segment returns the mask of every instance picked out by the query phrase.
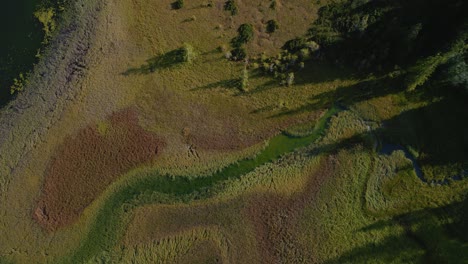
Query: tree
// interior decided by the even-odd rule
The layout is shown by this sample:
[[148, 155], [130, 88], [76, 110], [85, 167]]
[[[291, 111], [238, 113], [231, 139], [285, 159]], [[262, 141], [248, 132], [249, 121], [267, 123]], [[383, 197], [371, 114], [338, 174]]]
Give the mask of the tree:
[[240, 87], [243, 92], [244, 92], [248, 91], [249, 81], [249, 73], [246, 66], [244, 68], [240, 81]]
[[196, 55], [194, 49], [190, 44], [186, 43], [185, 43], [182, 48], [182, 58], [183, 62], [192, 62], [194, 59]]
[[232, 56], [232, 60], [238, 61], [242, 60], [246, 58], [247, 54], [244, 48], [240, 47], [238, 48], [236, 48], [231, 51]]
[[279, 25], [277, 21], [275, 20], [269, 20], [266, 25], [266, 29], [267, 33], [274, 33], [278, 28], [279, 30]]
[[298, 51], [305, 47], [306, 47], [307, 42], [306, 39], [302, 38], [296, 38], [291, 40], [290, 40], [285, 43], [282, 48], [284, 50], [286, 50], [293, 53]]
[[242, 24], [238, 29], [238, 36], [234, 37], [231, 41], [231, 46], [235, 48], [239, 48], [244, 44], [252, 40], [253, 38], [253, 26], [250, 24]]
[[172, 4], [172, 8], [175, 9], [179, 9], [183, 8], [184, 4], [184, 0], [177, 0], [173, 3]]
[[224, 9], [226, 11], [230, 11], [231, 13], [231, 15], [236, 15], [238, 12], [237, 6], [234, 0], [229, 0], [225, 2]]
[[446, 70], [446, 78], [451, 85], [458, 87], [462, 87], [466, 89], [468, 92], [468, 65], [463, 57], [464, 56], [456, 56], [456, 57], [450, 60], [448, 66]]
[[253, 26], [250, 24], [243, 24], [238, 28], [238, 32], [239, 36], [238, 37], [241, 42], [246, 43], [252, 40], [253, 38]]

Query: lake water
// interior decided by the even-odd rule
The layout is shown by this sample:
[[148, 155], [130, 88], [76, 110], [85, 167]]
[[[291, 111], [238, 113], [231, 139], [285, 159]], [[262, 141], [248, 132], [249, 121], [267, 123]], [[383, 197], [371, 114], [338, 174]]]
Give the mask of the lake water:
[[4, 0], [0, 9], [0, 102], [0, 107], [4, 105], [11, 97], [10, 92], [10, 88], [13, 78], [17, 77], [21, 72], [25, 73], [29, 71], [37, 60], [36, 56], [37, 50], [41, 47], [41, 43], [44, 37], [42, 26], [34, 16], [34, 12], [38, 6], [43, 1], [39, 0]]

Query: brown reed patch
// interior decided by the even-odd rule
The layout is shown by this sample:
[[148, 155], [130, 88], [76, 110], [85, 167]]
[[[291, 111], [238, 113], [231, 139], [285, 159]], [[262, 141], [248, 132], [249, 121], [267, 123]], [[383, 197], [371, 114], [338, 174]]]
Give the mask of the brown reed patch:
[[206, 113], [202, 115], [203, 119], [192, 118], [186, 127], [187, 129], [183, 131], [188, 143], [196, 147], [204, 150], [233, 151], [240, 150], [249, 147], [269, 139], [274, 136], [291, 127], [296, 125], [315, 121], [319, 119], [322, 112], [318, 111], [313, 112], [306, 115], [278, 120], [270, 119], [256, 119], [245, 113], [239, 116], [221, 115], [215, 117], [206, 109]]
[[91, 125], [81, 130], [75, 135], [67, 137], [63, 144], [59, 147], [51, 160], [45, 173], [45, 179], [36, 209], [33, 216], [41, 226], [50, 231], [69, 225], [76, 221], [85, 208], [89, 205], [115, 180], [122, 174], [140, 165], [151, 162], [161, 150], [164, 144], [158, 137], [146, 131], [139, 126], [137, 113], [133, 110], [129, 109], [117, 112], [110, 116], [104, 125]]
[[318, 170], [314, 172], [303, 192], [288, 198], [273, 194], [259, 193], [252, 195], [247, 203], [245, 212], [255, 228], [256, 239], [259, 253], [262, 257], [262, 263], [290, 263], [315, 262], [313, 254], [305, 245], [298, 240], [298, 234], [302, 231], [298, 229], [298, 223], [302, 216], [302, 213], [306, 207], [312, 205], [320, 187], [327, 178], [332, 177], [334, 157], [332, 156], [323, 160]]
[[303, 213], [306, 208], [313, 206], [319, 190], [327, 180], [332, 177], [336, 163], [336, 157], [332, 155], [321, 160], [319, 165], [310, 175], [303, 192], [299, 192], [287, 197], [276, 193], [262, 192], [244, 195], [233, 200], [215, 203], [193, 205], [159, 205], [138, 210], [135, 216], [136, 221], [131, 224], [124, 241], [129, 246], [157, 241], [166, 237], [170, 237], [197, 227], [219, 226], [229, 239], [230, 253], [235, 255], [229, 256], [236, 263], [248, 263], [240, 260], [249, 260], [249, 263], [307, 263], [316, 263], [315, 257], [308, 247], [300, 240], [299, 235], [303, 230], [299, 230], [299, 224], [303, 217]]

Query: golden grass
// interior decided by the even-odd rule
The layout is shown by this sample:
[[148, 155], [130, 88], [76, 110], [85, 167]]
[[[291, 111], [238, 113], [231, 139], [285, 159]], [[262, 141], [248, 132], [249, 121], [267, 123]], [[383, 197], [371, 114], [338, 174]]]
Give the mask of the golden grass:
[[[202, 202], [195, 202], [188, 205], [154, 205], [142, 207], [136, 211], [131, 224], [124, 239], [124, 246], [128, 248], [157, 245], [165, 249], [165, 254], [174, 254], [178, 252], [183, 256], [184, 252], [188, 252], [195, 246], [187, 242], [192, 241], [192, 235], [196, 230], [209, 228], [218, 230], [224, 235], [216, 240], [218, 245], [223, 244], [226, 255], [223, 259], [223, 263], [269, 263], [271, 253], [282, 248], [281, 238], [285, 235], [291, 239], [294, 232], [294, 222], [288, 227], [282, 225], [281, 218], [271, 217], [271, 214], [278, 216], [285, 212], [292, 221], [300, 212], [302, 207], [312, 196], [315, 189], [326, 175], [317, 168], [315, 159], [305, 171], [298, 170], [298, 174], [285, 173], [280, 171], [273, 176], [257, 172], [252, 174], [257, 178], [264, 177], [269, 179], [256, 183], [249, 182], [248, 186], [237, 181], [230, 183], [235, 189], [248, 188], [247, 192], [243, 191], [233, 197], [222, 192], [214, 199]], [[296, 190], [283, 192], [284, 196], [281, 195], [281, 188], [288, 190], [293, 187], [285, 183], [292, 180], [310, 181], [306, 186], [299, 185]], [[180, 248], [168, 248], [173, 242], [175, 238], [181, 239]], [[270, 234], [261, 232], [262, 227], [267, 232], [274, 232]], [[278, 230], [273, 228], [270, 224], [275, 224]], [[288, 166], [285, 160], [282, 166]], [[312, 172], [316, 177], [309, 177]], [[272, 205], [270, 209], [266, 204]], [[273, 239], [275, 235], [279, 239]], [[307, 252], [301, 250], [301, 254]]]
[[[106, 1], [92, 26], [95, 31], [90, 45], [86, 72], [77, 76], [78, 81], [71, 82], [79, 92], [61, 101], [57, 107], [65, 110], [52, 113], [51, 121], [39, 126], [26, 117], [17, 119], [18, 128], [7, 138], [12, 142], [25, 138], [29, 128], [44, 132], [41, 137], [31, 132], [31, 146], [24, 147], [29, 141], [5, 144], [5, 165], [0, 168], [2, 197], [0, 215], [0, 255], [20, 263], [53, 262], [79, 245], [96, 213], [111, 193], [141, 176], [155, 170], [170, 174], [207, 174], [237, 160], [252, 156], [265, 146], [266, 139], [293, 125], [316, 121], [322, 109], [308, 108], [320, 94], [351, 86], [360, 81], [349, 76], [348, 71], [319, 63], [312, 65], [310, 76], [297, 76], [297, 84], [292, 87], [281, 86], [275, 81], [251, 72], [249, 92], [243, 93], [232, 84], [241, 76], [244, 64], [227, 61], [219, 47], [227, 49], [240, 23], [252, 23], [256, 31], [254, 40], [246, 46], [251, 57], [265, 51], [269, 55], [276, 54], [285, 41], [305, 33], [316, 14], [317, 6], [306, 0], [282, 1], [276, 12], [268, 8], [269, 1], [238, 1], [239, 15], [232, 17], [221, 8], [224, 1], [216, 0], [214, 8], [201, 8], [202, 0], [187, 1], [186, 7], [176, 11], [170, 9], [170, 0]], [[380, 173], [385, 159], [377, 158], [373, 169], [375, 154], [366, 149], [342, 150], [328, 157], [326, 171], [318, 158], [310, 157], [317, 148], [337, 143], [376, 127], [362, 119], [370, 119], [377, 122], [394, 117], [402, 111], [401, 97], [392, 94], [356, 103], [352, 108], [357, 112], [345, 112], [333, 119], [331, 128], [320, 144], [287, 156], [277, 163], [265, 165], [236, 181], [230, 181], [222, 188], [215, 190], [217, 196], [211, 200], [183, 205], [149, 206], [137, 209], [126, 236], [120, 244], [129, 247], [125, 249], [113, 249], [125, 262], [163, 260], [178, 262], [190, 261], [192, 255], [204, 261], [216, 258], [229, 263], [260, 263], [267, 260], [287, 259], [328, 260], [371, 242], [380, 243], [393, 234], [404, 234], [403, 227], [393, 226], [370, 232], [358, 231], [378, 221], [362, 210], [363, 191], [369, 183], [366, 209], [388, 213], [398, 205], [382, 202], [400, 195], [400, 201], [409, 202], [397, 211], [413, 207], [406, 190], [391, 187], [397, 182], [414, 184], [414, 179], [408, 180], [408, 174], [385, 174], [385, 178], [367, 178], [369, 171]], [[86, 129], [96, 138], [117, 137], [112, 123], [106, 117], [129, 107], [134, 108], [140, 118], [134, 125], [144, 135], [155, 134], [166, 142], [166, 148], [156, 161], [143, 168], [134, 168], [153, 158], [143, 158], [124, 163], [101, 182], [92, 180], [100, 171], [91, 169], [82, 157], [92, 142], [88, 139], [71, 139]], [[70, 170], [70, 164], [83, 166], [89, 177], [90, 192], [86, 195], [70, 193], [56, 180], [58, 194], [52, 200], [63, 200], [60, 208], [71, 202], [76, 224], [47, 234], [30, 217], [49, 181], [49, 168], [54, 166], [56, 158], [78, 159], [58, 167], [55, 179], [64, 174], [77, 177], [73, 185], [82, 186], [81, 176]], [[198, 53], [194, 62], [156, 70], [148, 74], [123, 74], [130, 69], [145, 66], [148, 60], [178, 48], [188, 41]], [[424, 188], [413, 190], [418, 197], [441, 196], [420, 206], [437, 206], [460, 198], [449, 188]], [[281, 28], [271, 36], [264, 32], [265, 21], [276, 18]], [[292, 239], [300, 252], [291, 251], [279, 252], [283, 238]], [[296, 213], [292, 201], [303, 194], [310, 198]], [[292, 206], [296, 219], [283, 225], [280, 221], [282, 212], [290, 215]], [[308, 184], [323, 176], [327, 176], [318, 189], [310, 189]], [[76, 144], [70, 154], [64, 150], [57, 156], [56, 150], [68, 144]], [[92, 151], [92, 161], [97, 162], [107, 154]], [[395, 155], [388, 158], [403, 166], [406, 161]], [[287, 115], [281, 113], [302, 108], [308, 110]], [[120, 140], [111, 139], [107, 144], [125, 144]], [[141, 146], [126, 152], [133, 153], [146, 149]], [[125, 160], [133, 155], [121, 155], [118, 160]], [[405, 242], [400, 245], [414, 247], [413, 243]], [[46, 87], [50, 84], [45, 80], [39, 87]], [[18, 165], [13, 160], [18, 157], [22, 157]], [[82, 146], [81, 155], [73, 156]], [[104, 169], [114, 162], [104, 163]], [[462, 184], [455, 189], [465, 190]], [[83, 9], [92, 8], [85, 3]], [[206, 250], [213, 254], [200, 254]]]

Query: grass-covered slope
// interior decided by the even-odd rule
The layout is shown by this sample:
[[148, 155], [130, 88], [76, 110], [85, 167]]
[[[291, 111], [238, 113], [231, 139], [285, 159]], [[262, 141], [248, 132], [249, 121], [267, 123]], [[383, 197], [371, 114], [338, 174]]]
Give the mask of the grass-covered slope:
[[[58, 31], [23, 91], [0, 114], [0, 263], [461, 263], [466, 262], [468, 241], [466, 207], [468, 157], [466, 95], [466, 22], [464, 1], [289, 1], [284, 0], [184, 1], [156, 0], [120, 1], [81, 0], [71, 4]], [[447, 30], [436, 21], [447, 16]]]

